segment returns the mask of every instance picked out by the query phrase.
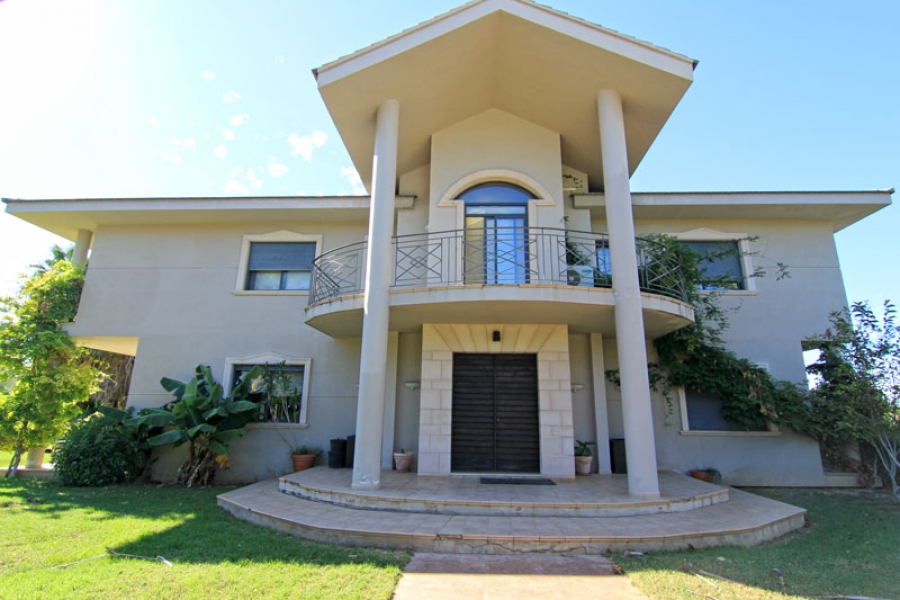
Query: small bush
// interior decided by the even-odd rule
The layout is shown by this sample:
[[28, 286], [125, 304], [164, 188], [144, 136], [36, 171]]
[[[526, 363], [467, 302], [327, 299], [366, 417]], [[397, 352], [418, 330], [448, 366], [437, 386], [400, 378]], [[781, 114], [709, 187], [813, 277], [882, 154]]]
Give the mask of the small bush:
[[97, 415], [73, 423], [65, 440], [53, 455], [54, 471], [65, 486], [100, 486], [126, 482], [134, 476], [136, 462], [138, 458], [138, 446], [136, 442], [121, 431], [119, 426], [111, 420]]

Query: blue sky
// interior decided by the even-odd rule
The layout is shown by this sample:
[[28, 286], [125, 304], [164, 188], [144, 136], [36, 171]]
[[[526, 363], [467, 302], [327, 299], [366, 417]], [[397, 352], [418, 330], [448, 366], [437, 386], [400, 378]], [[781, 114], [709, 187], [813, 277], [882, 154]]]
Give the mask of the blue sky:
[[[362, 2], [193, 0], [0, 0], [0, 197], [45, 198], [351, 194], [363, 191], [317, 91], [311, 69], [457, 6], [452, 0]], [[900, 46], [895, 41], [900, 3], [890, 0], [853, 3], [822, 0], [731, 2], [660, 0], [601, 1], [551, 0], [552, 7], [700, 60], [694, 84], [631, 180], [634, 191], [789, 190], [870, 190], [900, 186]], [[886, 297], [900, 301], [899, 252], [893, 243], [900, 229], [900, 208], [892, 206], [836, 235], [849, 299], [881, 303]], [[5, 214], [0, 214], [0, 294], [13, 291], [17, 273], [47, 256], [54, 237]]]

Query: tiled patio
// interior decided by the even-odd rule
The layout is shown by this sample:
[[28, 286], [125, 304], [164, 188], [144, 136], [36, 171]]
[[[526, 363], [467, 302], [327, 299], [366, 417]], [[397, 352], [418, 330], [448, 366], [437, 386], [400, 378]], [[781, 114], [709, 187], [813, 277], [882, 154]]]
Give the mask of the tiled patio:
[[[319, 468], [281, 477], [281, 486], [294, 493], [280, 493], [278, 480], [268, 480], [219, 495], [219, 506], [241, 519], [310, 539], [350, 545], [402, 548], [423, 552], [471, 554], [499, 554], [520, 553], [601, 554], [608, 551], [639, 550], [670, 550], [726, 545], [751, 545], [772, 539], [804, 525], [805, 510], [733, 489], [714, 486], [674, 473], [660, 472], [661, 499], [655, 502], [635, 501], [626, 494], [624, 476], [593, 476], [551, 486], [481, 484], [478, 477], [421, 477], [384, 471], [381, 491], [361, 492], [350, 489], [350, 471]], [[299, 492], [317, 495], [315, 500], [294, 496]]]

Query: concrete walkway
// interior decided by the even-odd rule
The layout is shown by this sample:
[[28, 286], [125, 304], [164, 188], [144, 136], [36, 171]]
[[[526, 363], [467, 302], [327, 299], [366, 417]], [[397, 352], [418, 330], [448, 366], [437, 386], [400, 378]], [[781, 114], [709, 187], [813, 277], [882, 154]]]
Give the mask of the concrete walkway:
[[416, 553], [402, 575], [394, 594], [393, 600], [463, 600], [474, 598], [487, 600], [558, 599], [589, 599], [638, 600], [647, 598], [635, 589], [626, 577], [614, 574], [614, 565], [607, 557], [592, 555], [566, 557], [548, 554], [484, 556]]

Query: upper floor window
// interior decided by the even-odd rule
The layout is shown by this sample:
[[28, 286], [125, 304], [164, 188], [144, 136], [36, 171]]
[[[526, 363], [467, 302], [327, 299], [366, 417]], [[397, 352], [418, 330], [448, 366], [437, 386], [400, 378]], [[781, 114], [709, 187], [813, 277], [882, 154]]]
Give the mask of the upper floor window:
[[730, 241], [682, 241], [682, 243], [698, 255], [700, 259], [698, 265], [704, 277], [698, 285], [699, 289], [708, 290], [746, 290], [745, 277], [742, 266], [741, 251], [738, 241], [732, 240]]
[[246, 290], [309, 290], [312, 260], [315, 256], [316, 246], [315, 242], [251, 242], [247, 269]]
[[258, 234], [245, 234], [243, 237], [234, 294], [240, 295], [295, 294], [307, 294], [311, 284], [312, 261], [320, 254], [323, 236], [305, 234], [284, 230], [274, 232]]

